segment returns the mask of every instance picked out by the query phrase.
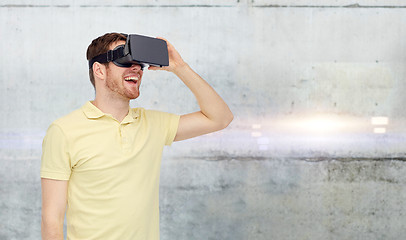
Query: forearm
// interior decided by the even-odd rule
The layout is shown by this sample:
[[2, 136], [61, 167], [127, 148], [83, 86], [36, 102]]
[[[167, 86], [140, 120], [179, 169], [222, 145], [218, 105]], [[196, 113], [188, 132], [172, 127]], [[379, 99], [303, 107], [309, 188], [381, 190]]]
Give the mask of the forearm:
[[193, 93], [197, 101], [201, 111], [207, 118], [214, 122], [225, 126], [229, 124], [233, 118], [233, 115], [226, 103], [224, 101], [210, 85], [186, 64], [178, 67], [173, 71], [184, 83]]
[[63, 240], [63, 226], [64, 220], [67, 201], [67, 195], [68, 181], [43, 178], [41, 178], [42, 194], [42, 211], [41, 209], [42, 217], [41, 226], [42, 240]]
[[52, 220], [46, 219], [43, 217], [41, 224], [41, 228], [42, 240], [63, 240], [63, 219], [61, 220]]

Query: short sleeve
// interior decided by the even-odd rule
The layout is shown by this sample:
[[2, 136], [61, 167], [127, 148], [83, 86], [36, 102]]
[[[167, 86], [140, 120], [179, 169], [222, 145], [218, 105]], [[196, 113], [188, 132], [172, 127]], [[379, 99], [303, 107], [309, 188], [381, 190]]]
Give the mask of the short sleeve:
[[71, 173], [71, 169], [70, 158], [68, 148], [68, 142], [65, 135], [59, 126], [52, 124], [47, 131], [46, 135], [43, 141], [42, 152], [41, 167], [40, 174], [41, 178], [46, 178], [60, 180], [69, 180]]
[[167, 113], [166, 115], [167, 119], [166, 124], [167, 129], [167, 133], [165, 141], [165, 145], [166, 145], [170, 146], [174, 140], [175, 137], [178, 129], [179, 121], [180, 117], [179, 115], [171, 114]]

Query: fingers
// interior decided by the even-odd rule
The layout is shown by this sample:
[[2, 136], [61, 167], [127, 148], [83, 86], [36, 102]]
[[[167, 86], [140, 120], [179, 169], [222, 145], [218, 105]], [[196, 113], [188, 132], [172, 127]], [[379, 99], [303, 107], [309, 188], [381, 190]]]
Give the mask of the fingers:
[[148, 70], [154, 70], [152, 71], [159, 70], [160, 70], [160, 68], [155, 66], [150, 66], [149, 65]]
[[156, 71], [157, 70], [166, 70], [167, 72], [168, 68], [169, 67], [160, 67], [154, 66], [150, 66], [149, 65], [148, 70]]
[[166, 41], [168, 43], [169, 43], [168, 40], [162, 37], [157, 37], [155, 38], [160, 39]]
[[157, 37], [155, 38], [163, 40], [167, 43], [168, 49], [169, 47], [173, 48], [173, 45], [166, 39], [162, 37]]
[[172, 44], [166, 39], [162, 37], [157, 37], [155, 38], [163, 40], [167, 43], [169, 62], [169, 66], [160, 67], [154, 66], [152, 66], [148, 67], [148, 70], [163, 70], [171, 72], [176, 68], [176, 66], [182, 65], [183, 61], [183, 60], [180, 55]]

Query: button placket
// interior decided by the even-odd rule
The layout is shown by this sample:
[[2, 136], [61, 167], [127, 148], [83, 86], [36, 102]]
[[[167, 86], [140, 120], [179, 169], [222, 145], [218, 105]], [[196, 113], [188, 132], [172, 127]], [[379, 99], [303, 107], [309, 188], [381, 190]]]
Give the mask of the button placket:
[[124, 152], [128, 152], [130, 148], [130, 144], [129, 140], [128, 135], [125, 129], [127, 125], [128, 124], [121, 124], [120, 127], [120, 131], [122, 146], [122, 148]]

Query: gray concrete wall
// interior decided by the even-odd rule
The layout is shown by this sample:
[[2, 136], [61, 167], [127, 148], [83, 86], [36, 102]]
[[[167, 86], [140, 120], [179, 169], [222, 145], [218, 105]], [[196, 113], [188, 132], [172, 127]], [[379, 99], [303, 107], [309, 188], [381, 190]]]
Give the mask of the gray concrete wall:
[[[40, 239], [40, 188], [39, 169], [42, 139], [48, 126], [53, 120], [74, 110], [93, 97], [94, 93], [87, 76], [86, 48], [92, 39], [106, 32], [115, 31], [165, 37], [173, 43], [185, 60], [223, 96], [235, 113], [235, 121], [224, 131], [177, 143], [165, 150], [162, 167], [160, 200], [161, 216], [161, 236], [162, 240], [181, 239], [402, 239], [406, 237], [405, 228], [406, 166], [404, 162], [406, 149], [406, 94], [406, 4], [399, 0], [302, 0], [230, 0], [210, 1], [196, 0], [100, 1], [2, 0], [0, 4], [0, 108], [2, 115], [0, 122], [0, 239]], [[131, 105], [183, 114], [199, 109], [192, 95], [175, 76], [168, 73], [146, 71], [140, 97]]]

